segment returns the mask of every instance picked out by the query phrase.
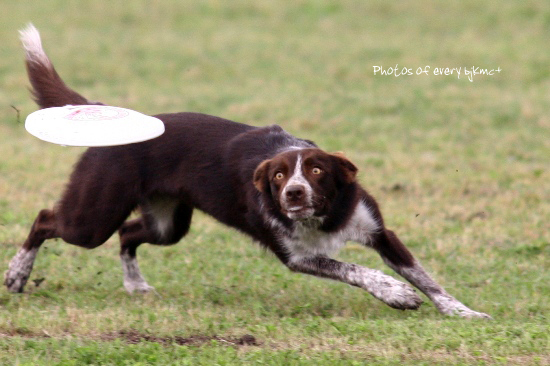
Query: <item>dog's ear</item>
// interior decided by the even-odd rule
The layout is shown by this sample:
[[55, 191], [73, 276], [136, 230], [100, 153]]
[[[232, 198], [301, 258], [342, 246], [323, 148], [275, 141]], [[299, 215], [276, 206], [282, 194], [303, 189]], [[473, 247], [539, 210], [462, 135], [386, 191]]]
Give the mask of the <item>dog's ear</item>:
[[269, 183], [267, 175], [269, 167], [270, 160], [265, 160], [259, 164], [256, 169], [253, 176], [253, 181], [254, 185], [258, 191], [263, 192], [265, 192]]
[[339, 152], [331, 154], [331, 158], [335, 161], [336, 168], [341, 172], [341, 177], [343, 178], [343, 182], [348, 184], [355, 182], [358, 169], [352, 162], [345, 157], [343, 153]]

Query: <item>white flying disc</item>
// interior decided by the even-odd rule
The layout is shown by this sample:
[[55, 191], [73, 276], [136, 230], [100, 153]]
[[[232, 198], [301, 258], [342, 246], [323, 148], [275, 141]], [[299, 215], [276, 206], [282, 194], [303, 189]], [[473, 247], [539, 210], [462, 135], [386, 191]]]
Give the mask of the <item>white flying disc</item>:
[[160, 136], [165, 130], [163, 122], [157, 118], [145, 115], [133, 110], [110, 106], [96, 105], [85, 105], [69, 106], [42, 109], [31, 113], [26, 119], [25, 128], [29, 133], [42, 140], [57, 144], [71, 146], [108, 146], [121, 145], [145, 141]]

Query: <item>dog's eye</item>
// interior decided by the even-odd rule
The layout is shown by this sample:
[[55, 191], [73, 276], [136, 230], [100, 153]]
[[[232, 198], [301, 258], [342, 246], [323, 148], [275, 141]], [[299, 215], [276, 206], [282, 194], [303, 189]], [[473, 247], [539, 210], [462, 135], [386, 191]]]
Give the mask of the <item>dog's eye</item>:
[[322, 170], [320, 168], [316, 167], [315, 167], [312, 169], [312, 173], [316, 175], [321, 174]]
[[280, 172], [278, 172], [277, 174], [276, 172], [275, 179], [279, 180], [284, 178], [284, 174]]

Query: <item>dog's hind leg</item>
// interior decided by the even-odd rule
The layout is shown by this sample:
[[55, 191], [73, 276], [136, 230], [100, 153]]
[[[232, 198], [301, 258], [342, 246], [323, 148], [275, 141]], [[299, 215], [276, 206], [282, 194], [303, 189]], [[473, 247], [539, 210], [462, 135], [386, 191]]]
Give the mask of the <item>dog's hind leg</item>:
[[152, 232], [148, 230], [142, 217], [137, 219], [128, 221], [123, 224], [119, 230], [121, 249], [120, 256], [124, 277], [123, 284], [128, 293], [139, 292], [148, 292], [154, 289], [152, 286], [148, 285], [140, 271], [136, 257], [136, 253], [137, 247], [141, 244], [152, 240], [154, 236]]
[[136, 256], [136, 251], [138, 246], [144, 243], [163, 245], [169, 245], [177, 243], [188, 231], [190, 225], [193, 208], [174, 200], [166, 198], [156, 198], [142, 206], [143, 216], [137, 219], [131, 220], [124, 223], [119, 230], [121, 249], [120, 255], [124, 276], [123, 284], [128, 293], [139, 292], [148, 292], [155, 289], [148, 284], [141, 273]]
[[55, 215], [53, 210], [44, 209], [40, 211], [32, 226], [28, 237], [22, 247], [9, 263], [9, 267], [4, 276], [4, 282], [9, 292], [23, 292], [24, 287], [31, 273], [36, 255], [40, 247], [45, 240], [58, 237]]
[[[42, 210], [38, 215], [23, 246], [12, 260], [6, 273], [4, 283], [10, 292], [22, 292], [31, 272], [36, 255], [40, 247], [45, 240], [55, 238], [60, 238], [68, 243], [91, 249], [103, 244], [123, 223], [135, 206], [132, 192], [128, 190], [117, 189], [116, 181], [109, 186], [114, 188], [102, 189], [108, 185], [101, 185], [101, 180], [94, 177], [89, 170], [78, 174], [74, 173], [61, 200], [57, 203], [54, 210]], [[103, 172], [96, 170], [96, 175], [100, 176]]]

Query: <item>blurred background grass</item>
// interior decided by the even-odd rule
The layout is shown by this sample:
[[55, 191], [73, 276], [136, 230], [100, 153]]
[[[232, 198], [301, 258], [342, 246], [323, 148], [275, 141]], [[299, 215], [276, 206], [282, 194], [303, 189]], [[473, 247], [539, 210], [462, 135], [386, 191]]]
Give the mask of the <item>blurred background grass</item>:
[[[146, 331], [211, 333], [248, 331], [287, 350], [289, 344], [316, 344], [328, 334], [338, 343], [360, 342], [349, 354], [385, 353], [388, 361], [398, 359], [407, 341], [419, 342], [411, 357], [439, 360], [430, 339], [440, 339], [444, 346], [463, 350], [456, 360], [497, 360], [503, 356], [531, 355], [521, 362], [534, 362], [548, 350], [548, 321], [550, 233], [550, 52], [550, 3], [543, 1], [460, 2], [310, 1], [197, 1], [70, 2], [49, 0], [37, 2], [21, 1], [2, 4], [0, 35], [0, 243], [4, 268], [23, 240], [38, 210], [55, 203], [74, 162], [83, 149], [64, 148], [38, 141], [23, 130], [24, 117], [36, 109], [29, 96], [17, 31], [32, 21], [41, 32], [45, 48], [65, 82], [89, 98], [151, 114], [184, 111], [202, 112], [260, 126], [276, 123], [300, 137], [312, 139], [328, 151], [344, 151], [360, 168], [359, 180], [380, 201], [388, 226], [395, 230], [430, 271], [450, 292], [477, 310], [492, 314], [498, 321], [467, 333], [468, 323], [442, 319], [428, 303], [417, 313], [399, 313], [348, 286], [292, 274], [239, 234], [198, 213], [192, 231], [180, 245], [163, 249], [143, 246], [139, 251], [144, 273], [164, 299], [127, 297], [122, 291], [116, 239], [90, 253], [55, 241], [39, 254], [33, 278], [47, 277], [40, 288], [28, 286], [29, 295], [21, 297], [0, 293], [1, 304], [9, 311], [0, 321], [0, 333], [22, 328], [59, 336], [68, 333], [90, 336], [126, 326]], [[390, 67], [400, 67], [499, 68], [503, 71], [492, 76], [476, 76], [471, 83], [466, 77], [426, 75], [392, 76], [374, 75], [373, 66]], [[350, 244], [339, 258], [386, 270], [375, 254]], [[396, 347], [386, 340], [362, 338], [362, 332], [391, 336], [411, 327], [411, 322], [427, 324], [432, 333], [416, 329]], [[452, 336], [439, 329], [440, 324], [467, 332], [465, 336]], [[501, 343], [485, 338], [480, 328], [504, 338]], [[303, 327], [314, 330], [303, 336]]]

